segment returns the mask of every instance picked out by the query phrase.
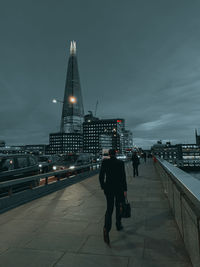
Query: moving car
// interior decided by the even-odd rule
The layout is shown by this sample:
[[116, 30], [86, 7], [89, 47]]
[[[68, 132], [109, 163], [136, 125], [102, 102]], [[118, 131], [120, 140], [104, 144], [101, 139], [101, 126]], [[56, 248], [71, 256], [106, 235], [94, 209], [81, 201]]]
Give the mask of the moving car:
[[53, 164], [53, 169], [54, 171], [67, 169], [77, 160], [78, 156], [77, 154], [67, 154], [69, 155], [64, 155], [60, 156], [60, 157], [58, 161], [55, 161], [57, 162]]
[[77, 166], [86, 165], [92, 163], [93, 163], [95, 158], [93, 154], [89, 153], [79, 153], [77, 154], [63, 155], [56, 164], [53, 165], [53, 170], [73, 169]]
[[58, 157], [57, 157], [53, 155], [40, 155], [42, 156], [38, 156], [38, 164], [40, 172], [40, 173], [44, 173], [52, 171], [53, 169], [54, 164], [58, 161]]
[[[0, 154], [0, 183], [5, 181], [17, 179], [30, 176], [35, 175], [39, 173], [38, 163], [36, 157], [32, 155], [18, 154], [14, 154], [6, 155]], [[12, 189], [17, 189], [25, 186], [30, 185], [31, 182], [25, 183], [18, 185], [17, 185]], [[0, 192], [1, 193], [5, 190], [1, 189]]]

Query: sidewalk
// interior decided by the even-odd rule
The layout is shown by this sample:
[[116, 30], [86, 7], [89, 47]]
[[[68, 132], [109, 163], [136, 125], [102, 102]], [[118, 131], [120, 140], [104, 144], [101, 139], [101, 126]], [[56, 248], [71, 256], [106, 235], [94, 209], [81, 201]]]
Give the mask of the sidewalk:
[[170, 212], [168, 202], [163, 192], [161, 183], [154, 170], [154, 167], [150, 160], [148, 163], [139, 165], [139, 172], [140, 176], [133, 179], [131, 164], [127, 168], [128, 197], [132, 207], [132, 217], [127, 219], [123, 219], [124, 230], [120, 232], [116, 231], [115, 226], [115, 217], [113, 213], [113, 226], [110, 235], [111, 249], [104, 243], [102, 234], [105, 210], [106, 204], [103, 192], [99, 188], [98, 175], [81, 182], [24, 205], [0, 215], [0, 266], [8, 267], [43, 267], [47, 266], [66, 267], [133, 267], [190, 267], [192, 266], [186, 252], [175, 222]]

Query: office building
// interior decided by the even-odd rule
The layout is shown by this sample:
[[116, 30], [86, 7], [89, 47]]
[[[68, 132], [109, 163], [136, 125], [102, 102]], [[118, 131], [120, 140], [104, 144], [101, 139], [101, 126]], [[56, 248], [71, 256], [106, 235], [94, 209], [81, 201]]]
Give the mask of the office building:
[[120, 153], [123, 153], [124, 147], [123, 133], [124, 129], [124, 120], [122, 119], [103, 119], [101, 120], [97, 118], [93, 118], [92, 114], [89, 118], [89, 116], [85, 118], [85, 122], [83, 124], [83, 150], [84, 152], [97, 154], [101, 153], [103, 148], [105, 148], [110, 149], [110, 148], [114, 149]]
[[124, 150], [127, 151], [131, 151], [133, 147], [133, 133], [129, 130], [124, 130]]
[[82, 134], [78, 133], [53, 133], [49, 135], [49, 143], [51, 144], [49, 150], [49, 154], [62, 154], [77, 153], [82, 152], [83, 144], [82, 138]]

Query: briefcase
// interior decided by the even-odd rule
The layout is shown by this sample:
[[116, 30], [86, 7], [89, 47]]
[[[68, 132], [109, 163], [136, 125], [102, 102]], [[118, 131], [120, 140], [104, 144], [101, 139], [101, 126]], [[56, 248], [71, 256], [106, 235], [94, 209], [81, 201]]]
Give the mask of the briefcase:
[[121, 217], [123, 218], [127, 218], [131, 217], [131, 208], [130, 203], [129, 203], [127, 198], [125, 198], [125, 200], [121, 205]]

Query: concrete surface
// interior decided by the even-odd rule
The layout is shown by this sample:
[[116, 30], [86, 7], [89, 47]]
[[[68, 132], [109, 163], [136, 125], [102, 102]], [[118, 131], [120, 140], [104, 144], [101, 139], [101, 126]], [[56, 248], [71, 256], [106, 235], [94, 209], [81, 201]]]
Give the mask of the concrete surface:
[[110, 234], [111, 244], [111, 249], [103, 242], [102, 230], [104, 221], [105, 205], [106, 204], [103, 192], [100, 189], [97, 175], [81, 182], [16, 208], [0, 215], [0, 266], [7, 267], [41, 267], [49, 266], [62, 267], [97, 267], [101, 266], [108, 267], [166, 267], [190, 267], [192, 266], [176, 224], [170, 211], [168, 201], [164, 194], [161, 183], [155, 171], [150, 159], [146, 164], [142, 163], [139, 167], [139, 177], [133, 178], [131, 165], [127, 165], [128, 198], [132, 207], [132, 218], [123, 219], [124, 230], [118, 233], [115, 228], [115, 217], [113, 213], [113, 226]]
[[[195, 192], [188, 190], [190, 185], [191, 185], [190, 189], [192, 190], [193, 186], [193, 182], [194, 178], [190, 175], [176, 168], [171, 164], [171, 166], [168, 162], [160, 160], [159, 164], [155, 164], [156, 170], [163, 183], [165, 190], [166, 195], [170, 202], [171, 210], [173, 214], [182, 237], [187, 251], [191, 260], [193, 267], [200, 267], [200, 239], [199, 222], [200, 218], [199, 201]], [[199, 188], [200, 184], [197, 179], [198, 185], [195, 181], [195, 186]], [[184, 188], [184, 182], [186, 182], [186, 186]], [[192, 181], [187, 181], [187, 179], [190, 180]], [[182, 181], [182, 183], [179, 182]]]

